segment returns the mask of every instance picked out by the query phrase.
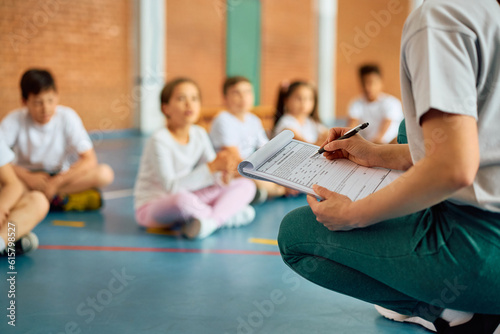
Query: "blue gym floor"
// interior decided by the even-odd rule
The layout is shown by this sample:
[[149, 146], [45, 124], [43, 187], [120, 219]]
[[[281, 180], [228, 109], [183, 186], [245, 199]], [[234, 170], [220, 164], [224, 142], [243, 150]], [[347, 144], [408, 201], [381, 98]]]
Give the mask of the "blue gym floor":
[[[290, 210], [306, 204], [305, 197], [274, 200], [256, 207], [257, 215], [253, 224], [243, 228], [222, 230], [202, 241], [188, 241], [156, 231], [146, 231], [135, 224], [133, 212], [133, 199], [130, 190], [133, 186], [144, 139], [136, 137], [98, 141], [96, 147], [100, 161], [110, 164], [115, 169], [116, 179], [113, 185], [105, 189], [105, 207], [98, 212], [80, 213], [52, 213], [34, 229], [40, 240], [40, 249], [28, 255], [16, 258], [16, 328], [7, 325], [7, 285], [2, 283], [0, 333], [41, 333], [45, 334], [90, 333], [94, 334], [161, 333], [213, 334], [290, 333], [415, 333], [428, 333], [417, 326], [397, 323], [381, 318], [372, 305], [323, 289], [295, 275], [282, 261], [276, 245], [264, 243], [276, 239], [280, 220]], [[4, 273], [8, 272], [5, 258], [1, 266]]]

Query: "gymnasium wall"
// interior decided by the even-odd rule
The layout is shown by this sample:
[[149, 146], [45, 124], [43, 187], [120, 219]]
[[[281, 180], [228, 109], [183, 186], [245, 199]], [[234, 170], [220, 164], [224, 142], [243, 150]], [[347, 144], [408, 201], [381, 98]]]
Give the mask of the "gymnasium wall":
[[357, 72], [358, 67], [365, 62], [374, 62], [380, 64], [383, 74], [386, 92], [400, 98], [399, 64], [400, 40], [404, 23], [410, 11], [410, 0], [338, 0], [339, 6], [337, 48], [337, 92], [336, 117], [341, 118], [346, 117], [349, 101], [361, 92]]
[[315, 0], [262, 0], [262, 33], [261, 100], [261, 105], [275, 105], [279, 86], [283, 80], [305, 79], [316, 82], [317, 78], [317, 24]]
[[225, 53], [226, 17], [225, 4], [223, 0], [210, 1], [204, 0], [166, 0], [166, 37], [166, 80], [179, 76], [188, 76], [195, 80], [200, 86], [203, 96], [203, 106], [208, 107], [217, 107], [222, 105], [222, 97], [221, 88], [225, 75]]
[[87, 129], [109, 130], [131, 128], [132, 124], [131, 108], [127, 98], [130, 94], [132, 86], [131, 41], [131, 10], [129, 1], [103, 0], [44, 0], [1, 0], [0, 5], [0, 78], [0, 119], [11, 110], [20, 106], [21, 98], [19, 83], [22, 73], [29, 67], [49, 68], [55, 77], [60, 95], [60, 103], [72, 107], [79, 113]]
[[[45, 0], [1, 0], [0, 5], [0, 40], [3, 46], [0, 50], [0, 102], [0, 118], [20, 104], [19, 80], [24, 70], [30, 67], [50, 68], [56, 77], [62, 104], [72, 106], [81, 116], [87, 129], [92, 130], [128, 129], [134, 127], [133, 72], [133, 9], [131, 0]], [[356, 69], [362, 62], [374, 61], [382, 66], [388, 92], [399, 97], [399, 42], [404, 21], [409, 13], [409, 0], [339, 0], [337, 48], [337, 118], [345, 117], [348, 103], [359, 91]], [[181, 75], [193, 77], [200, 84], [203, 94], [204, 110], [216, 110], [222, 106], [221, 85], [226, 75], [226, 28], [228, 11], [234, 10], [242, 0], [166, 0], [166, 79]], [[260, 105], [274, 107], [278, 87], [282, 80], [305, 79], [317, 81], [317, 17], [316, 0], [260, 0], [261, 14]]]

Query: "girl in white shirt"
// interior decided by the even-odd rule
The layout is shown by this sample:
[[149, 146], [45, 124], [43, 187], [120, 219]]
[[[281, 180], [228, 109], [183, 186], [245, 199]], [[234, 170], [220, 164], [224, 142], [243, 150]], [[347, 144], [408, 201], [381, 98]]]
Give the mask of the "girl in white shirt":
[[162, 227], [171, 228], [181, 223], [182, 234], [188, 238], [204, 238], [223, 226], [240, 226], [250, 223], [255, 215], [254, 209], [248, 205], [255, 195], [255, 184], [249, 180], [241, 178], [232, 179], [231, 170], [235, 170], [237, 159], [235, 154], [228, 150], [224, 150], [216, 154], [205, 130], [194, 124], [199, 119], [201, 104], [200, 92], [197, 84], [189, 78], [178, 78], [167, 83], [161, 94], [162, 111], [167, 119], [167, 126], [154, 133], [145, 146], [134, 191], [135, 200], [136, 218], [139, 224], [145, 227]]
[[295, 134], [295, 139], [314, 144], [319, 145], [323, 144], [327, 136], [328, 129], [322, 125], [319, 119], [317, 107], [318, 101], [316, 89], [312, 84], [305, 81], [293, 81], [290, 85], [282, 86], [279, 93], [276, 113], [275, 118], [275, 125], [273, 131], [273, 137], [286, 129], [290, 130]]

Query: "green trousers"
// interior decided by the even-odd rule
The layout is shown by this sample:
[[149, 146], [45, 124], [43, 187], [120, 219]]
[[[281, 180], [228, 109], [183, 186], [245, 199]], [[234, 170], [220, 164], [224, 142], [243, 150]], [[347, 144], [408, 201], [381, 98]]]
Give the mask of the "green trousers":
[[435, 321], [445, 308], [477, 313], [500, 314], [500, 214], [486, 211], [470, 206], [459, 206], [446, 201], [425, 210], [406, 216], [381, 222], [366, 228], [343, 232], [332, 232], [319, 223], [309, 207], [303, 207], [290, 212], [282, 221], [278, 238], [281, 255], [286, 264], [301, 276], [325, 288], [408, 315], [420, 316], [429, 321]]

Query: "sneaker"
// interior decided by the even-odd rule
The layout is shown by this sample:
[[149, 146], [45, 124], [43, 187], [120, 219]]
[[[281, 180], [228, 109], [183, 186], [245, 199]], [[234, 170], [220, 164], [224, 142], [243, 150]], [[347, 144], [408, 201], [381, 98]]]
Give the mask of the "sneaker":
[[212, 219], [200, 219], [194, 218], [182, 225], [181, 231], [184, 236], [189, 239], [203, 239], [214, 233], [219, 227], [216, 221]]
[[103, 204], [101, 192], [96, 189], [91, 189], [82, 192], [61, 196], [57, 195], [51, 202], [51, 211], [81, 211], [96, 210], [102, 207]]
[[223, 225], [225, 227], [238, 227], [242, 226], [247, 225], [253, 221], [255, 217], [256, 213], [254, 208], [249, 205], [244, 208], [228, 219]]
[[67, 196], [65, 196], [55, 195], [51, 201], [50, 202], [50, 211], [53, 212], [57, 212], [64, 211], [64, 206], [67, 201]]
[[424, 319], [419, 317], [411, 316], [404, 315], [377, 305], [374, 305], [379, 314], [388, 319], [398, 322], [410, 323], [419, 325], [433, 332], [437, 332], [435, 327], [433, 323]]
[[463, 324], [451, 327], [450, 328], [449, 323], [441, 318], [438, 318], [434, 323], [437, 329], [437, 333], [450, 334], [500, 334], [500, 315], [496, 315], [474, 314], [471, 320]]
[[[31, 232], [18, 239], [15, 243], [15, 255], [17, 256], [28, 253], [37, 249], [39, 245], [39, 241], [37, 235], [32, 232]], [[2, 252], [0, 254], [2, 256], [7, 256], [8, 254], [8, 250], [7, 248]]]

